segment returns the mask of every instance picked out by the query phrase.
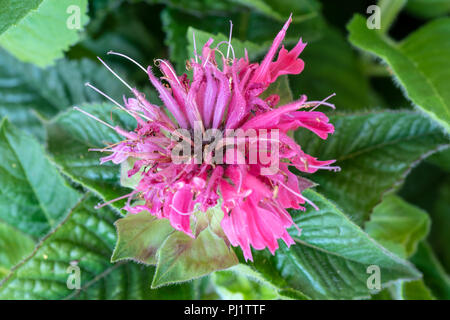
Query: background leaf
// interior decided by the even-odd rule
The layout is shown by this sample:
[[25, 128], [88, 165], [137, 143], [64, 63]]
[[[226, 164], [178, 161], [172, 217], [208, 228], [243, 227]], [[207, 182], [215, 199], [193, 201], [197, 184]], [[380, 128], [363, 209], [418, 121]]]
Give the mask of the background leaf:
[[[54, 118], [47, 126], [48, 136], [48, 148], [54, 160], [62, 169], [63, 173], [76, 182], [93, 191], [103, 199], [108, 201], [131, 192], [128, 188], [120, 187], [120, 170], [118, 166], [109, 162], [100, 165], [99, 159], [107, 154], [96, 152], [89, 152], [88, 148], [104, 148], [107, 143], [115, 143], [121, 141], [122, 137], [113, 130], [103, 125], [75, 110], [70, 110]], [[93, 104], [80, 107], [86, 111], [109, 123], [126, 128], [131, 127], [134, 120], [129, 115], [110, 104]], [[123, 202], [117, 202], [113, 204], [118, 208], [122, 207]]]
[[355, 114], [337, 114], [330, 117], [330, 121], [335, 127], [335, 133], [325, 141], [318, 138], [305, 130], [298, 130], [295, 137], [305, 152], [313, 156], [320, 155], [319, 160], [336, 159], [336, 165], [341, 166], [341, 172], [337, 173], [325, 171], [321, 171], [311, 175], [311, 179], [319, 184], [318, 190], [337, 203], [352, 220], [360, 225], [367, 220], [372, 209], [380, 202], [383, 195], [399, 186], [412, 167], [429, 154], [446, 146], [450, 142], [437, 124], [417, 113], [408, 111], [396, 112], [387, 111]]
[[13, 127], [6, 118], [0, 122], [0, 168], [1, 172], [0, 179], [0, 219], [26, 234], [36, 239], [42, 237], [59, 223], [65, 216], [69, 210], [78, 200], [80, 196], [70, 187], [66, 183], [46, 156], [42, 147], [30, 136]]
[[446, 0], [408, 0], [406, 9], [413, 14], [419, 17], [424, 18], [432, 18], [446, 15], [446, 14], [450, 13], [450, 2]]
[[450, 54], [450, 44], [447, 40], [450, 36], [450, 18], [443, 18], [430, 23], [416, 31], [398, 44], [383, 38], [378, 31], [366, 28], [366, 21], [361, 15], [356, 15], [347, 27], [350, 32], [350, 41], [358, 47], [382, 58], [392, 69], [396, 78], [405, 90], [407, 96], [422, 110], [439, 123], [448, 131], [450, 130], [450, 85], [448, 81], [450, 74], [450, 62], [447, 58]]
[[99, 94], [88, 88], [84, 84], [89, 81], [100, 89], [108, 93], [115, 99], [121, 99], [120, 90], [123, 86], [102, 66], [87, 59], [76, 61], [60, 60], [54, 66], [42, 69], [27, 63], [22, 63], [4, 51], [0, 49], [0, 116], [7, 116], [16, 125], [22, 129], [34, 134], [43, 141], [45, 133], [42, 123], [59, 112], [71, 106], [85, 102], [101, 101], [103, 99]]
[[418, 243], [426, 237], [430, 228], [430, 220], [426, 212], [406, 202], [399, 197], [394, 195], [385, 196], [381, 203], [375, 207], [369, 221], [365, 225], [365, 231], [373, 238], [392, 252], [403, 258], [407, 258], [414, 254], [417, 248]]
[[361, 65], [351, 47], [337, 29], [331, 27], [325, 30], [324, 35], [319, 40], [308, 44], [300, 56], [305, 62], [305, 69], [300, 75], [290, 76], [290, 82], [293, 93], [296, 98], [302, 94], [306, 94], [311, 100], [321, 100], [333, 93], [337, 95], [330, 101], [335, 104], [338, 110], [359, 110], [380, 107], [381, 101], [375, 95], [370, 87], [368, 79], [364, 73]]
[[441, 265], [428, 243], [422, 242], [418, 247], [417, 253], [413, 256], [411, 260], [423, 274], [424, 281], [427, 286], [432, 289], [433, 294], [439, 299], [450, 300], [450, 278]]
[[0, 222], [0, 280], [9, 273], [11, 268], [17, 264], [22, 259], [33, 250], [35, 242], [28, 236], [9, 225], [5, 223]]
[[[63, 52], [79, 40], [78, 29], [68, 29], [67, 22], [70, 14], [66, 12], [69, 6], [74, 5], [78, 7], [80, 11], [80, 28], [84, 26], [88, 20], [86, 13], [87, 9], [87, 0], [60, 0], [56, 1], [50, 0], [33, 1], [29, 4], [28, 1], [12, 0], [13, 6], [1, 5], [5, 12], [0, 17], [11, 15], [14, 17], [6, 21], [7, 30], [1, 33], [2, 26], [0, 24], [0, 45], [19, 59], [26, 62], [31, 62], [42, 67], [53, 63], [54, 60], [63, 57]], [[20, 11], [11, 14], [15, 9]]]
[[[116, 240], [113, 223], [117, 216], [111, 209], [105, 208], [98, 210], [93, 209], [97, 201], [94, 197], [88, 196], [71, 209], [70, 215], [54, 230], [39, 243], [35, 251], [22, 263], [15, 267], [9, 275], [0, 284], [0, 299], [72, 299], [76, 298], [87, 299], [176, 299], [191, 298], [193, 294], [189, 285], [176, 286], [177, 290], [150, 290], [149, 281], [154, 269], [123, 262], [111, 265], [110, 256]], [[71, 262], [79, 265], [81, 278], [81, 290], [68, 290], [67, 283], [69, 274], [67, 270]]]
[[383, 288], [393, 281], [400, 279], [416, 279], [420, 277], [420, 273], [408, 262], [399, 258], [379, 245], [343, 214], [336, 206], [314, 191], [308, 190], [303, 193], [321, 209], [317, 211], [310, 209], [304, 213], [298, 212], [292, 213], [295, 223], [303, 230], [300, 237], [294, 228], [289, 232], [297, 243], [288, 249], [283, 243], [273, 257], [266, 251], [254, 251], [254, 263], [248, 264], [265, 279], [280, 289], [295, 289], [315, 299], [341, 299], [360, 298], [369, 296], [371, 292], [367, 287], [368, 272], [367, 267], [371, 265], [379, 265], [381, 272], [381, 280]]

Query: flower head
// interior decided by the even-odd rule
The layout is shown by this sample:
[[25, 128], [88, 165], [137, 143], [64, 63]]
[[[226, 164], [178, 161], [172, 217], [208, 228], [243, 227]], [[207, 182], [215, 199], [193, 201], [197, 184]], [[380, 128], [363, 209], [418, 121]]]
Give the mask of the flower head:
[[[136, 119], [137, 127], [131, 132], [104, 123], [124, 137], [123, 141], [109, 147], [110, 155], [101, 159], [102, 163], [108, 161], [118, 164], [130, 158], [135, 161], [132, 169], [128, 172], [128, 176], [139, 175], [139, 183], [131, 193], [121, 198], [129, 198], [124, 209], [133, 214], [146, 210], [156, 217], [168, 219], [174, 228], [194, 237], [191, 225], [196, 213], [205, 212], [212, 207], [220, 206], [224, 214], [220, 224], [230, 244], [242, 248], [245, 259], [252, 259], [251, 247], [258, 250], [267, 248], [274, 254], [280, 238], [289, 246], [295, 242], [286, 230], [295, 223], [286, 209], [291, 208], [304, 210], [304, 203], [316, 206], [302, 195], [302, 191], [312, 185], [308, 180], [297, 176], [290, 171], [289, 166], [306, 173], [313, 173], [319, 169], [336, 170], [340, 168], [331, 166], [334, 160], [321, 161], [303, 152], [300, 146], [288, 135], [288, 131], [303, 127], [309, 129], [323, 139], [334, 132], [334, 128], [322, 112], [314, 111], [319, 105], [334, 106], [326, 101], [307, 101], [306, 95], [286, 105], [278, 106], [280, 97], [274, 94], [262, 99], [262, 94], [280, 75], [301, 73], [305, 63], [298, 57], [307, 44], [300, 40], [292, 50], [279, 49], [291, 21], [290, 17], [274, 40], [261, 64], [250, 62], [247, 53], [241, 58], [234, 57], [230, 33], [227, 56], [219, 50], [221, 43], [213, 47], [214, 39], [209, 39], [198, 54], [195, 47], [194, 57], [186, 63], [194, 72], [191, 80], [185, 75], [177, 75], [172, 65], [167, 60], [156, 60], [163, 77], [158, 78], [152, 68], [141, 68], [147, 73], [165, 108], [153, 104], [146, 100], [143, 94], [129, 87], [135, 97], [124, 99], [124, 107], [113, 100], [119, 107]], [[197, 132], [202, 137], [198, 143]], [[228, 58], [231, 50], [234, 58]]]

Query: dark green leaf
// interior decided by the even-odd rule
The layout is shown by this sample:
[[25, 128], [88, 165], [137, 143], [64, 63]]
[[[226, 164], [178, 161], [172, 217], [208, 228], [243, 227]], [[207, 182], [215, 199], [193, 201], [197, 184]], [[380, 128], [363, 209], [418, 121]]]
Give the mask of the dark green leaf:
[[450, 12], [450, 2], [447, 0], [408, 0], [406, 9], [411, 13], [419, 17], [424, 18], [432, 18], [440, 16], [448, 15]]
[[[103, 148], [108, 143], [114, 143], [124, 140], [115, 131], [103, 125], [75, 110], [70, 110], [59, 115], [47, 125], [48, 137], [48, 148], [56, 163], [61, 167], [63, 172], [76, 182], [95, 192], [103, 199], [107, 201], [129, 193], [129, 189], [120, 186], [120, 167], [110, 162], [100, 165], [99, 158], [107, 155], [105, 153], [89, 152], [88, 148]], [[93, 104], [80, 107], [86, 111], [109, 123], [126, 128], [133, 126], [133, 120], [131, 116], [109, 104]], [[120, 202], [115, 204], [117, 208], [121, 207]]]
[[445, 270], [449, 273], [450, 271], [450, 251], [448, 246], [450, 243], [450, 232], [449, 234], [450, 226], [450, 176], [448, 176], [438, 191], [438, 197], [433, 209], [430, 213], [432, 221], [432, 226], [429, 241], [439, 259], [442, 263]]
[[440, 299], [450, 300], [450, 279], [449, 277], [436, 257], [429, 244], [423, 241], [418, 247], [417, 253], [413, 256], [411, 260], [423, 274], [424, 281], [427, 286], [432, 290], [434, 296]]
[[[185, 285], [159, 290], [151, 290], [149, 284], [154, 268], [141, 266], [130, 263], [121, 262], [111, 265], [110, 258], [116, 239], [113, 223], [116, 218], [115, 212], [108, 208], [93, 210], [97, 200], [92, 197], [88, 197], [71, 209], [71, 213], [65, 220], [38, 244], [37, 250], [22, 263], [15, 267], [9, 275], [0, 284], [0, 299], [72, 299], [76, 298], [87, 299], [177, 299], [192, 298], [192, 292], [189, 285]], [[70, 277], [76, 274], [68, 269], [72, 264], [80, 268], [80, 290], [68, 288], [67, 283], [72, 283]]]
[[305, 213], [297, 212], [292, 213], [295, 222], [302, 230], [302, 235], [298, 235], [293, 227], [290, 233], [297, 243], [288, 249], [283, 243], [274, 256], [265, 251], [254, 251], [255, 261], [249, 265], [279, 289], [295, 289], [315, 299], [333, 299], [360, 298], [369, 296], [371, 292], [367, 286], [367, 281], [370, 275], [367, 271], [368, 266], [375, 265], [380, 268], [381, 284], [384, 288], [393, 281], [401, 279], [416, 279], [420, 277], [420, 273], [408, 262], [399, 258], [379, 245], [343, 214], [336, 206], [314, 191], [308, 190], [303, 193], [319, 207], [319, 212], [309, 208]]
[[330, 117], [330, 121], [335, 125], [335, 133], [325, 141], [304, 130], [297, 130], [296, 135], [297, 140], [303, 148], [305, 152], [313, 156], [318, 156], [320, 160], [336, 159], [336, 164], [342, 168], [341, 172], [335, 172], [321, 171], [311, 175], [310, 179], [320, 184], [318, 190], [332, 200], [334, 200], [353, 221], [360, 225], [368, 218], [371, 211], [380, 201], [383, 195], [400, 185], [410, 170], [421, 160], [433, 152], [445, 147], [449, 142], [439, 126], [434, 122], [418, 113], [405, 111], [399, 112], [386, 111], [369, 113], [353, 114], [337, 114]]
[[212, 274], [212, 279], [215, 289], [221, 298], [227, 300], [231, 299], [234, 300], [271, 300], [279, 297], [275, 289], [264, 283], [261, 283], [239, 274], [238, 272], [228, 271], [219, 271]]
[[427, 161], [432, 163], [438, 166], [442, 169], [445, 170], [450, 173], [450, 148], [443, 150], [434, 154], [427, 159]]
[[[252, 11], [248, 13], [244, 12], [239, 15], [235, 14], [211, 16], [206, 16], [199, 19], [196, 15], [191, 15], [175, 10], [169, 9], [165, 9], [162, 14], [163, 28], [167, 36], [165, 42], [169, 48], [171, 58], [176, 64], [178, 72], [185, 72], [185, 61], [189, 58], [193, 57], [193, 53], [187, 49], [189, 43], [192, 48], [192, 33], [187, 33], [189, 26], [196, 30], [201, 30], [210, 37], [216, 39], [215, 44], [220, 40], [214, 34], [222, 34], [221, 40], [227, 40], [228, 36], [222, 36], [228, 34], [230, 26], [228, 21], [233, 20], [233, 33], [232, 42], [248, 42], [253, 43], [248, 49], [250, 59], [254, 60], [261, 57], [266, 51], [281, 28], [284, 21], [288, 18], [289, 14], [284, 17], [283, 22], [272, 20], [265, 16]], [[315, 17], [298, 23], [294, 22], [290, 27], [286, 36], [285, 44], [290, 45], [297, 43], [300, 37], [305, 41], [313, 41], [319, 39], [325, 22], [317, 14]], [[199, 49], [203, 43], [197, 39], [197, 45]], [[235, 56], [242, 57], [242, 52]]]
[[121, 99], [121, 90], [124, 86], [116, 79], [101, 65], [88, 60], [72, 61], [60, 60], [54, 66], [43, 69], [38, 68], [30, 64], [20, 62], [0, 48], [0, 116], [7, 116], [17, 126], [36, 135], [43, 140], [45, 134], [39, 118], [47, 119], [53, 116], [58, 112], [76, 104], [93, 101], [102, 101], [104, 98], [84, 85], [87, 80], [116, 99]]
[[312, 42], [308, 44], [300, 56], [305, 61], [305, 70], [299, 75], [290, 76], [291, 87], [295, 97], [305, 94], [312, 100], [321, 100], [333, 93], [337, 94], [329, 101], [336, 105], [337, 110], [358, 110], [379, 107], [381, 101], [376, 97], [372, 89], [370, 88], [367, 76], [363, 74], [363, 70], [359, 64], [356, 56], [349, 44], [341, 34], [335, 29], [329, 27], [321, 39]]
[[294, 23], [310, 19], [318, 15], [321, 7], [320, 2], [313, 0], [299, 0], [295, 1], [285, 0], [230, 0], [233, 2], [244, 5], [265, 15], [285, 23], [290, 14], [292, 14]]
[[54, 166], [45, 155], [42, 146], [33, 138], [12, 126], [7, 119], [3, 119], [0, 124], [0, 191], [0, 219], [26, 234], [36, 238], [40, 238], [53, 228], [65, 217], [69, 210], [78, 200], [80, 195], [67, 185]]

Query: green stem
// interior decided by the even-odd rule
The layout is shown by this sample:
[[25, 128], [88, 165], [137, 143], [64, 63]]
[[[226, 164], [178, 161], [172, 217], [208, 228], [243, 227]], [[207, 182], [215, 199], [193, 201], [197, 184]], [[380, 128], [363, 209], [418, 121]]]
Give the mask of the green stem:
[[397, 16], [404, 6], [408, 0], [379, 0], [378, 5], [381, 10], [381, 28], [380, 33], [387, 34], [392, 24], [395, 20]]

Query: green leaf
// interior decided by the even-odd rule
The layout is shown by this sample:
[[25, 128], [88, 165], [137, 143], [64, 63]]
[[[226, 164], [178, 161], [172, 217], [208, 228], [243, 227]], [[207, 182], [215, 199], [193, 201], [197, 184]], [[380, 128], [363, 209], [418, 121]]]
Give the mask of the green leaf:
[[[222, 34], [228, 34], [230, 26], [228, 21], [233, 20], [233, 33], [232, 42], [235, 43], [251, 42], [253, 45], [247, 47], [250, 60], [254, 60], [264, 55], [275, 37], [282, 27], [284, 21], [288, 19], [289, 13], [284, 17], [283, 22], [271, 19], [264, 15], [257, 13], [254, 9], [250, 12], [242, 12], [239, 14], [230, 13], [225, 16], [223, 14], [203, 16], [200, 20], [197, 15], [192, 15], [176, 10], [166, 8], [163, 11], [161, 17], [166, 35], [165, 43], [169, 48], [171, 60], [175, 62], [178, 72], [185, 72], [185, 63], [187, 59], [193, 57], [192, 46], [192, 33], [187, 33], [189, 26], [196, 30], [202, 30], [209, 37], [201, 40], [204, 41], [211, 37], [216, 39], [215, 43], [219, 42], [215, 35], [221, 34], [221, 40], [229, 40]], [[306, 19], [299, 22], [294, 21], [291, 25], [286, 36], [284, 43], [289, 46], [295, 44], [301, 36], [304, 41], [314, 41], [321, 37], [324, 21], [319, 15], [315, 15], [315, 17]], [[198, 49], [204, 44], [197, 39], [197, 47]], [[242, 50], [236, 57], [242, 57]], [[225, 45], [223, 45], [222, 51], [226, 52]]]
[[285, 0], [230, 0], [233, 2], [246, 6], [267, 16], [273, 18], [282, 22], [286, 21], [290, 14], [292, 14], [294, 23], [312, 18], [319, 14], [321, 5], [317, 0], [299, 0], [295, 1]]
[[[152, 3], [161, 3], [177, 9], [198, 15], [203, 15], [210, 14], [227, 12], [231, 11], [236, 10], [236, 6], [229, 1], [203, 0], [147, 0], [147, 2]], [[135, 1], [143, 1], [141, 0], [132, 0]]]
[[447, 0], [408, 0], [406, 8], [409, 12], [419, 17], [424, 18], [432, 18], [440, 16], [448, 15], [450, 12], [450, 2]]
[[412, 281], [397, 281], [387, 288], [383, 290], [377, 294], [372, 296], [371, 300], [434, 300], [435, 298], [429, 288], [427, 287], [422, 279], [418, 280]]
[[429, 242], [442, 264], [447, 273], [450, 273], [450, 251], [448, 247], [450, 240], [450, 232], [449, 234], [450, 226], [450, 177], [448, 174], [442, 185], [438, 190], [437, 199], [433, 209], [430, 213], [432, 221], [432, 226], [429, 238]]
[[17, 23], [32, 10], [36, 10], [42, 1], [42, 0], [17, 1], [12, 0], [0, 0], [0, 7], [5, 9], [0, 12], [0, 35], [6, 30], [12, 26]]
[[[203, 46], [210, 38], [214, 38], [214, 43], [217, 44], [223, 41], [228, 41], [228, 36], [221, 33], [216, 34], [212, 34], [204, 31], [189, 27], [187, 31], [186, 37], [188, 40], [188, 58], [193, 58], [194, 47], [193, 38], [193, 33], [195, 33], [196, 42], [198, 53], [200, 53], [200, 51]], [[264, 52], [265, 48], [262, 46], [249, 41], [241, 41], [235, 38], [232, 38], [231, 43], [233, 47], [236, 58], [244, 57], [246, 48], [248, 52], [250, 57], [254, 57]], [[223, 48], [221, 47], [219, 48], [226, 54], [227, 45], [223, 43]], [[216, 53], [217, 61], [219, 61], [219, 54]]]
[[[239, 276], [245, 277], [254, 282], [259, 284], [264, 287], [271, 288], [276, 291], [279, 297], [284, 299], [305, 300], [310, 300], [311, 298], [307, 296], [303, 293], [298, 290], [292, 288], [280, 286], [278, 282], [272, 280], [275, 280], [270, 277], [266, 277], [267, 273], [261, 272], [256, 268], [252, 267], [246, 263], [241, 263], [229, 269], [229, 271], [235, 272]], [[242, 257], [239, 259], [242, 260]]]
[[375, 207], [369, 221], [365, 225], [365, 231], [374, 239], [394, 253], [403, 258], [409, 257], [416, 252], [418, 243], [426, 237], [430, 228], [430, 220], [427, 213], [403, 200], [399, 197], [395, 195], [387, 195], [380, 204]]
[[366, 19], [357, 14], [349, 24], [350, 40], [355, 46], [374, 54], [383, 59], [392, 70], [397, 80], [401, 84], [410, 100], [432, 118], [437, 121], [448, 131], [450, 130], [450, 84], [447, 80], [450, 76], [450, 62], [447, 58], [450, 54], [450, 18], [442, 18], [429, 23], [415, 32], [399, 43], [395, 43], [381, 36], [379, 32], [366, 28]]
[[358, 63], [357, 58], [351, 47], [346, 40], [337, 29], [332, 28], [328, 28], [323, 37], [308, 44], [300, 56], [305, 61], [305, 70], [299, 75], [294, 75], [289, 77], [292, 90], [295, 97], [305, 94], [312, 100], [321, 100], [333, 93], [337, 94], [330, 101], [335, 104], [338, 110], [358, 110], [378, 107], [381, 103], [374, 93], [369, 84], [369, 80]]
[[18, 127], [34, 134], [43, 141], [45, 133], [40, 121], [53, 117], [58, 112], [76, 104], [104, 100], [99, 94], [90, 89], [85, 87], [84, 83], [90, 81], [100, 89], [110, 94], [113, 98], [121, 99], [120, 90], [123, 86], [101, 65], [86, 59], [75, 61], [59, 60], [54, 66], [43, 69], [38, 68], [30, 64], [20, 62], [0, 48], [0, 116], [7, 116]]
[[[104, 148], [106, 143], [114, 143], [124, 140], [115, 131], [103, 125], [75, 110], [70, 110], [57, 116], [47, 125], [48, 139], [48, 149], [56, 163], [61, 167], [62, 171], [74, 181], [95, 192], [101, 198], [108, 201], [129, 193], [129, 189], [120, 186], [120, 167], [110, 162], [100, 165], [99, 158], [107, 155], [97, 152], [89, 152], [88, 148]], [[81, 106], [82, 109], [109, 123], [126, 128], [133, 127], [133, 120], [131, 116], [109, 104], [93, 104]], [[121, 202], [115, 202], [114, 206], [121, 209]]]
[[120, 166], [120, 182], [121, 186], [133, 189], [137, 186], [141, 178], [141, 174], [144, 169], [144, 167], [140, 167], [142, 168], [132, 176], [128, 178], [128, 171], [132, 169], [136, 160], [135, 158], [128, 158], [128, 159], [121, 163]]
[[56, 1], [50, 0], [33, 1], [11, 0], [2, 4], [2, 12], [0, 15], [0, 20], [7, 16], [6, 22], [0, 22], [0, 45], [19, 59], [26, 62], [31, 62], [42, 67], [51, 64], [57, 59], [63, 57], [63, 52], [79, 40], [79, 30], [69, 28], [69, 21], [75, 13], [71, 11], [67, 12], [70, 6], [76, 6], [79, 11], [80, 30], [87, 22], [89, 17], [86, 15], [87, 7], [87, 0], [60, 0]]
[[4, 223], [0, 223], [0, 280], [9, 273], [10, 269], [14, 266], [34, 249], [34, 241], [30, 237], [10, 226]]
[[280, 98], [278, 105], [279, 106], [290, 103], [290, 102], [294, 101], [292, 92], [290, 88], [288, 77], [287, 75], [283, 75], [278, 78], [276, 82], [272, 83], [261, 95], [261, 98], [265, 99], [266, 98], [273, 94], [277, 94]]
[[68, 186], [56, 169], [46, 156], [41, 145], [33, 138], [12, 126], [6, 118], [0, 122], [0, 191], [0, 219], [13, 227], [34, 238], [40, 238], [57, 225], [66, 215], [70, 207], [74, 205], [79, 199], [78, 193]]
[[413, 281], [405, 282], [400, 282], [395, 284], [392, 290], [394, 299], [399, 300], [434, 300], [435, 298], [430, 290], [425, 284], [423, 280], [417, 280]]
[[168, 219], [159, 219], [151, 215], [148, 211], [143, 211], [137, 214], [129, 214], [125, 217], [116, 221], [116, 225], [118, 237], [118, 241], [110, 261], [115, 262], [126, 259], [134, 260], [141, 263], [150, 264], [156, 264], [156, 252], [167, 238], [174, 230]]
[[442, 169], [450, 173], [450, 147], [446, 149], [441, 151], [434, 154], [427, 159], [427, 161], [434, 164], [438, 166]]
[[341, 166], [341, 171], [336, 173], [323, 170], [313, 174], [310, 178], [319, 184], [318, 190], [332, 200], [336, 202], [353, 221], [360, 225], [367, 220], [371, 211], [380, 201], [385, 193], [394, 189], [402, 183], [405, 177], [416, 164], [431, 153], [445, 147], [450, 142], [436, 123], [417, 113], [405, 111], [399, 112], [386, 111], [357, 114], [337, 114], [330, 117], [330, 121], [335, 127], [335, 133], [325, 141], [304, 130], [297, 130], [296, 135], [297, 140], [305, 152], [322, 160], [336, 159], [336, 165]]
[[174, 232], [167, 238], [158, 252], [158, 262], [152, 284], [152, 288], [155, 288], [172, 283], [190, 280], [206, 275], [214, 271], [226, 269], [238, 263], [237, 257], [232, 249], [228, 247], [224, 240], [213, 232], [210, 228], [206, 228], [194, 239], [181, 232]]
[[270, 300], [278, 298], [276, 290], [264, 283], [258, 282], [242, 275], [236, 272], [230, 271], [222, 271], [214, 272], [211, 277], [214, 284], [214, 287], [221, 299], [228, 300]]
[[296, 243], [289, 248], [282, 244], [274, 256], [265, 251], [254, 251], [254, 263], [248, 264], [263, 277], [279, 289], [294, 289], [303, 293], [314, 299], [344, 299], [368, 297], [372, 293], [367, 286], [367, 280], [370, 275], [367, 271], [368, 266], [375, 265], [380, 268], [381, 284], [384, 288], [393, 281], [401, 279], [416, 279], [420, 277], [420, 273], [408, 262], [399, 258], [379, 245], [365, 233], [332, 203], [312, 190], [308, 190], [303, 193], [321, 209], [317, 211], [309, 209], [305, 212], [293, 212], [292, 215], [295, 222], [302, 230], [300, 237], [294, 227], [289, 231]]
[[450, 277], [448, 276], [432, 250], [431, 246], [427, 242], [422, 242], [418, 247], [416, 254], [411, 258], [411, 260], [423, 274], [423, 278], [425, 283], [432, 291], [434, 296], [435, 296], [439, 299], [450, 300]]
[[[192, 293], [189, 285], [178, 286], [161, 290], [151, 290], [148, 284], [154, 268], [123, 262], [111, 265], [110, 258], [116, 239], [113, 223], [116, 218], [114, 211], [106, 207], [99, 210], [92, 209], [98, 200], [90, 195], [72, 208], [71, 212], [65, 220], [38, 244], [37, 249], [22, 263], [16, 266], [8, 276], [0, 284], [0, 299], [73, 299], [77, 298], [86, 299], [179, 299], [192, 298]], [[70, 277], [76, 274], [68, 269], [71, 264], [80, 267], [80, 290], [68, 288], [67, 283], [72, 283]]]

